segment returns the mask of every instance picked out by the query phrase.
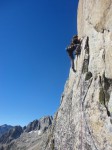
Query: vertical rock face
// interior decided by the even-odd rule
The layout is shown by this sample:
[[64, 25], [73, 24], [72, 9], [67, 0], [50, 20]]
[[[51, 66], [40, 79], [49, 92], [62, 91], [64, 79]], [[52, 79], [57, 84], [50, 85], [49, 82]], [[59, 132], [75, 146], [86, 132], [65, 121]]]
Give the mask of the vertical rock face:
[[51, 134], [48, 145], [46, 149], [49, 150], [83, 150], [81, 149], [90, 150], [112, 150], [112, 118], [111, 120], [112, 114], [112, 0], [79, 0], [78, 15], [78, 31], [79, 37], [83, 39], [81, 47], [81, 55], [75, 59], [75, 64], [77, 72], [75, 73], [70, 70], [70, 74], [65, 86], [63, 94], [61, 99], [61, 103], [60, 107], [55, 116]]
[[112, 78], [112, 68], [111, 70], [112, 64], [112, 60], [111, 62], [112, 54], [112, 12], [112, 1], [110, 0], [81, 0], [79, 1], [78, 16], [78, 33], [80, 37], [87, 36], [89, 37], [90, 56], [90, 58], [89, 68], [95, 75], [100, 73], [101, 74], [105, 73], [105, 76], [108, 78]]

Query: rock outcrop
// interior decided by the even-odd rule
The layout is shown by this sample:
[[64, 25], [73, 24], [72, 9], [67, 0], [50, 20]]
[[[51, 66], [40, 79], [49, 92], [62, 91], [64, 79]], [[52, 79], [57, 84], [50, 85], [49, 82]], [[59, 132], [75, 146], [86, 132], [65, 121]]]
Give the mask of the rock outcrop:
[[81, 55], [75, 59], [74, 63], [76, 67], [77, 72], [75, 74], [71, 69], [70, 72], [69, 77], [66, 83], [64, 91], [62, 95], [60, 107], [55, 116], [54, 119], [51, 136], [46, 150], [91, 150], [112, 150], [112, 118], [111, 120], [112, 114], [112, 14], [112, 0], [79, 0], [78, 15], [78, 33], [79, 37], [83, 39], [81, 47]]
[[48, 116], [46, 117], [44, 117], [39, 120], [35, 120], [27, 125], [26, 130], [25, 128], [25, 132], [30, 132], [34, 130], [41, 130], [42, 132], [46, 130], [52, 123], [53, 118]]

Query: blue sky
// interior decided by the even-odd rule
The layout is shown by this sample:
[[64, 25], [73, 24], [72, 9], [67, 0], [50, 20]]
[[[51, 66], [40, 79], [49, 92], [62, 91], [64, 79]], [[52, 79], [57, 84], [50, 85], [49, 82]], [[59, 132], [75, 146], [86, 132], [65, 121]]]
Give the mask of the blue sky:
[[65, 50], [65, 47], [69, 44], [71, 39], [73, 35], [77, 33], [77, 28], [76, 24], [77, 18], [77, 6], [78, 0], [9, 0], [1, 0], [0, 3], [0, 125], [5, 123], [15, 125], [19, 124], [21, 125], [25, 125], [30, 122], [43, 116], [49, 115], [53, 115], [57, 110], [59, 106], [60, 102], [60, 98], [63, 91], [65, 82], [68, 77], [69, 72], [70, 62]]

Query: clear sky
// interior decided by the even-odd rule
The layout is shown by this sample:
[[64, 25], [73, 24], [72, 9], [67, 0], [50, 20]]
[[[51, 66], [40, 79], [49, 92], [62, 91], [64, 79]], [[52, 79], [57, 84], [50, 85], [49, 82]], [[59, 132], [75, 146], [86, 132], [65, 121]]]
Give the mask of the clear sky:
[[0, 0], [0, 124], [25, 125], [34, 120], [47, 115], [53, 115], [57, 110], [59, 106], [60, 102], [60, 98], [63, 91], [65, 82], [68, 77], [69, 72], [70, 62], [65, 50], [65, 47], [69, 44], [71, 39], [73, 35], [77, 33], [77, 6], [78, 0], [9, 0]]

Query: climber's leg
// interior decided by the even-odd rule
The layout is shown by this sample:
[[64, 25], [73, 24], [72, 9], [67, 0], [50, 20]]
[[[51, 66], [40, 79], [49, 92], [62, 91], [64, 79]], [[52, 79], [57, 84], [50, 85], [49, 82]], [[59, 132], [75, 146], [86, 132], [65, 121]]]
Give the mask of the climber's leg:
[[80, 44], [77, 44], [77, 46], [75, 50], [75, 55], [78, 55], [76, 56], [80, 55], [81, 51], [81, 47]]
[[74, 63], [74, 59], [71, 59], [71, 67], [74, 72], [76, 72]]
[[74, 49], [67, 49], [67, 52], [70, 58], [71, 62], [71, 67], [74, 72], [76, 72], [74, 64], [74, 56], [73, 52], [74, 54]]

